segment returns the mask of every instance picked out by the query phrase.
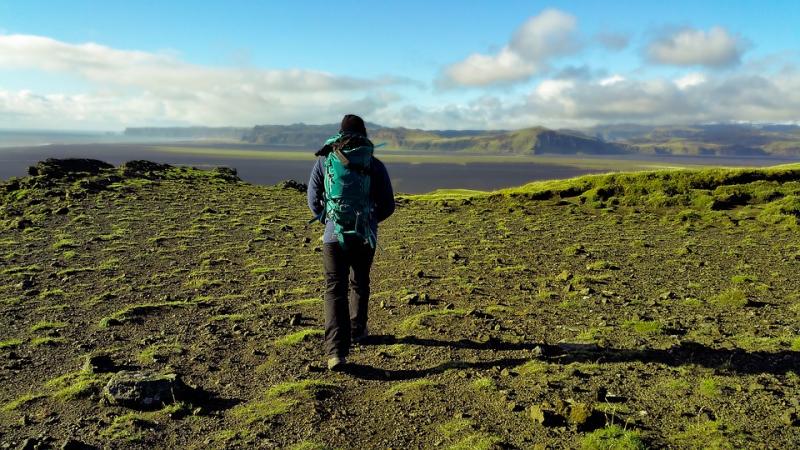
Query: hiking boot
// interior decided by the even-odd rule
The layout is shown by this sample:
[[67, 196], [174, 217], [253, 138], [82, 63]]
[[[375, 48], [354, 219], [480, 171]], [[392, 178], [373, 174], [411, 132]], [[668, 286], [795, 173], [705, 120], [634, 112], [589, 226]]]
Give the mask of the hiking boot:
[[368, 329], [365, 327], [363, 331], [359, 334], [353, 333], [351, 337], [351, 340], [353, 344], [360, 344], [364, 342], [369, 336]]
[[344, 367], [346, 363], [346, 359], [343, 357], [336, 356], [329, 358], [327, 362], [327, 366], [330, 371], [341, 371]]

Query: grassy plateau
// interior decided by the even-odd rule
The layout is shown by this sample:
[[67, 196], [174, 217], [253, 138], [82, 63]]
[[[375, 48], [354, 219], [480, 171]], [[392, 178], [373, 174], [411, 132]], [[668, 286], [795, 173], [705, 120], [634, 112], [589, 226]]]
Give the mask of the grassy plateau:
[[[607, 174], [536, 183], [494, 192], [452, 190], [397, 197], [398, 212], [382, 225], [372, 277], [370, 339], [353, 349], [346, 373], [323, 371], [321, 228], [309, 224], [304, 192], [289, 184], [267, 187], [242, 183], [231, 170], [201, 170], [139, 163], [85, 172], [45, 170], [0, 185], [0, 441], [9, 447], [83, 445], [93, 448], [431, 448], [454, 449], [554, 448], [793, 448], [800, 440], [800, 164], [758, 169], [685, 169]], [[102, 388], [120, 368], [174, 374], [208, 395], [144, 411], [102, 403]], [[114, 363], [108, 371], [93, 370], [84, 363], [100, 356]]]

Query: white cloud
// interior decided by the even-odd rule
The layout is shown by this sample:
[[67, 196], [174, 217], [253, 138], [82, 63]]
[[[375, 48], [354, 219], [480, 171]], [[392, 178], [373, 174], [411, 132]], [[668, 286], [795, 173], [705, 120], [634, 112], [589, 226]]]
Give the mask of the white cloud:
[[699, 85], [707, 81], [706, 76], [702, 73], [697, 72], [693, 72], [685, 75], [673, 81], [679, 89], [684, 90], [691, 87]]
[[105, 127], [161, 123], [219, 125], [301, 121], [330, 121], [338, 116], [344, 108], [366, 114], [379, 107], [375, 102], [364, 102], [364, 98], [380, 98], [379, 92], [392, 85], [410, 84], [408, 80], [391, 77], [364, 79], [302, 69], [275, 70], [246, 68], [218, 68], [189, 64], [170, 54], [116, 49], [92, 43], [71, 44], [40, 36], [22, 35], [0, 35], [0, 69], [32, 69], [81, 78], [90, 82], [94, 90], [80, 95], [34, 94], [27, 92], [0, 92], [0, 111], [6, 119], [15, 116], [17, 125], [24, 126], [33, 117], [42, 122], [86, 124], [105, 123]]
[[616, 74], [600, 80], [599, 83], [602, 86], [608, 86], [625, 81], [625, 77], [622, 76], [618, 74]]
[[658, 39], [651, 42], [647, 49], [647, 56], [651, 61], [662, 64], [681, 66], [695, 66], [722, 67], [735, 65], [739, 63], [745, 46], [741, 39], [731, 34], [725, 29], [721, 27], [714, 27], [707, 31], [692, 29], [684, 29]]
[[575, 17], [555, 9], [548, 9], [529, 19], [513, 34], [511, 41], [495, 54], [484, 54], [476, 53], [469, 56], [464, 60], [451, 65], [445, 69], [440, 85], [484, 86], [525, 80], [544, 69], [552, 58], [575, 52], [578, 47], [575, 36], [577, 26]]

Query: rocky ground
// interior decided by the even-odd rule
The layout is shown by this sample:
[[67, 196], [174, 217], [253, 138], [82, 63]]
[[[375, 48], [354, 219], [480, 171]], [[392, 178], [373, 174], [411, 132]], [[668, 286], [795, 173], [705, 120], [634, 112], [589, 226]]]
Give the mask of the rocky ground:
[[[0, 185], [0, 384], [0, 448], [567, 448], [788, 448], [800, 445], [800, 202], [800, 169], [767, 180], [739, 179], [733, 189], [710, 179], [702, 194], [713, 202], [629, 202], [621, 192], [580, 189], [525, 195], [525, 191], [470, 198], [432, 196], [400, 198], [397, 213], [382, 225], [374, 269], [369, 340], [353, 349], [350, 368], [344, 373], [324, 372], [321, 349], [322, 283], [319, 225], [309, 225], [302, 185], [263, 187], [238, 182], [233, 172], [173, 168], [140, 162], [117, 169], [84, 161], [71, 166], [41, 163], [32, 176]], [[661, 196], [680, 195], [667, 186]]]

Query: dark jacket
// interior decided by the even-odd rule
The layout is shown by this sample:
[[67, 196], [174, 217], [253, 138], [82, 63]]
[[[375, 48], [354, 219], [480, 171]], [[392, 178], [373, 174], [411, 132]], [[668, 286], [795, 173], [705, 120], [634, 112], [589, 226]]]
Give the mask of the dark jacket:
[[[372, 211], [370, 217], [370, 226], [377, 240], [378, 223], [391, 216], [395, 209], [395, 204], [393, 190], [389, 176], [385, 166], [379, 159], [373, 158], [371, 165], [370, 198], [372, 202]], [[325, 156], [318, 157], [312, 170], [308, 185], [307, 194], [308, 205], [315, 217], [324, 210], [324, 168]], [[339, 242], [333, 232], [333, 222], [327, 221], [323, 238], [324, 243]]]

